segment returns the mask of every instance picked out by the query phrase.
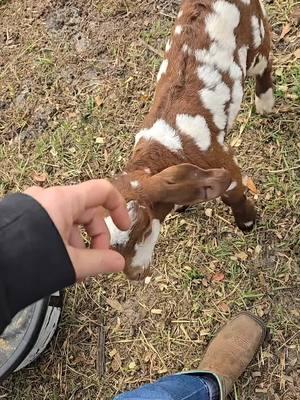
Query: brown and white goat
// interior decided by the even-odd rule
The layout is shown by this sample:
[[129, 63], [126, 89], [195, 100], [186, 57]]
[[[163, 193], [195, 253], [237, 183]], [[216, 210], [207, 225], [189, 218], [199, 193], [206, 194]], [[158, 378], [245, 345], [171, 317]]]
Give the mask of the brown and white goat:
[[240, 169], [234, 160], [231, 150], [224, 145], [224, 137], [231, 127], [239, 111], [243, 95], [245, 75], [256, 76], [256, 110], [260, 113], [271, 112], [274, 103], [272, 86], [270, 53], [270, 31], [263, 5], [259, 0], [183, 0], [171, 40], [167, 42], [165, 58], [160, 67], [154, 102], [144, 122], [143, 128], [136, 136], [133, 154], [123, 173], [112, 180], [114, 184], [125, 197], [132, 222], [130, 230], [126, 232], [119, 231], [108, 216], [106, 222], [111, 234], [111, 245], [123, 254], [126, 260], [125, 272], [130, 279], [143, 279], [148, 273], [152, 254], [159, 235], [160, 225], [176, 205], [188, 205], [221, 197], [224, 203], [231, 207], [236, 223], [241, 230], [248, 231], [254, 227], [256, 212], [253, 204], [246, 197]]

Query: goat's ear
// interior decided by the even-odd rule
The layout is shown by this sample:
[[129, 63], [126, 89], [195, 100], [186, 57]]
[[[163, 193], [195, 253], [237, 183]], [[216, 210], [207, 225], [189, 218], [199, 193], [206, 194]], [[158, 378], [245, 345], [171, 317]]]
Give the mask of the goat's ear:
[[231, 182], [230, 176], [229, 172], [224, 169], [213, 169], [205, 170], [191, 164], [182, 164], [170, 167], [151, 177], [146, 189], [152, 202], [156, 202], [171, 203], [181, 205], [190, 204], [203, 201], [207, 201], [218, 197], [226, 191]]

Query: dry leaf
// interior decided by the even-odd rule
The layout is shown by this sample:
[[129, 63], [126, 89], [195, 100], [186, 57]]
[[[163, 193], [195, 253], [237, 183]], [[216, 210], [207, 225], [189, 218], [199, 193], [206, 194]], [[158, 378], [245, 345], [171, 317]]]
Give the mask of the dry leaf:
[[112, 361], [111, 366], [112, 370], [115, 372], [116, 372], [120, 369], [122, 364], [120, 354], [118, 353], [116, 353]]
[[133, 360], [132, 362], [130, 362], [128, 366], [130, 370], [131, 369], [132, 370], [136, 368], [136, 364]]
[[95, 103], [98, 107], [104, 104], [104, 101], [98, 96], [96, 96], [95, 99]]
[[204, 287], [208, 287], [209, 285], [209, 284], [206, 278], [203, 278], [202, 280], [202, 284]]
[[248, 257], [248, 255], [244, 252], [238, 252], [240, 253], [236, 253], [235, 256], [239, 259], [243, 261], [245, 261]]
[[293, 12], [292, 11], [291, 17], [296, 23], [296, 25], [299, 25], [300, 23], [300, 7], [296, 7]]
[[218, 307], [219, 310], [225, 313], [230, 313], [230, 307], [225, 303], [223, 302], [219, 304]]
[[146, 277], [144, 283], [145, 281], [145, 285], [148, 285], [151, 281], [151, 276], [148, 276]]
[[117, 350], [114, 348], [113, 350], [109, 352], [109, 356], [112, 358], [113, 357], [117, 354]]
[[145, 354], [144, 361], [146, 363], [148, 363], [151, 359], [153, 355], [153, 354], [152, 352], [148, 352]]
[[262, 247], [261, 245], [257, 245], [255, 248], [255, 254], [260, 254], [261, 253]]
[[261, 372], [259, 371], [255, 371], [252, 373], [252, 377], [254, 378], [261, 377]]
[[106, 301], [109, 306], [115, 310], [120, 311], [118, 312], [122, 312], [124, 311], [123, 307], [117, 300], [109, 298], [107, 298]]
[[104, 142], [104, 138], [102, 137], [97, 137], [95, 140], [96, 143], [99, 144], [103, 144]]
[[242, 138], [240, 137], [235, 137], [237, 138], [233, 138], [230, 144], [232, 148], [233, 147], [238, 147], [240, 146], [242, 142]]
[[158, 315], [162, 314], [162, 310], [160, 309], [152, 309], [151, 312], [153, 314]]
[[279, 40], [281, 40], [290, 32], [291, 28], [290, 24], [287, 24], [283, 26], [282, 31], [280, 35]]
[[165, 374], [169, 372], [167, 368], [163, 368], [157, 371], [159, 372], [157, 373], [161, 374]]
[[209, 208], [205, 209], [205, 215], [208, 217], [212, 217], [212, 212], [213, 210]]
[[264, 316], [264, 312], [262, 307], [261, 306], [257, 306], [256, 309], [256, 311], [259, 317], [262, 318]]
[[246, 185], [247, 187], [252, 193], [257, 194], [257, 192], [258, 194], [257, 189], [252, 179], [253, 178], [248, 177]]
[[159, 287], [160, 291], [163, 291], [168, 289], [168, 286], [165, 284], [159, 284]]
[[32, 177], [32, 179], [36, 182], [40, 183], [44, 183], [47, 179], [47, 174], [45, 173], [40, 174], [34, 173]]
[[76, 118], [77, 117], [77, 113], [75, 112], [70, 112], [69, 114], [68, 112], [68, 117], [71, 118]]
[[296, 59], [300, 59], [300, 48], [299, 48], [293, 53], [296, 58]]
[[271, 193], [267, 193], [265, 197], [265, 200], [268, 201], [272, 198], [272, 194]]
[[216, 282], [220, 282], [224, 280], [225, 276], [224, 273], [220, 272], [217, 273], [212, 276], [212, 281]]

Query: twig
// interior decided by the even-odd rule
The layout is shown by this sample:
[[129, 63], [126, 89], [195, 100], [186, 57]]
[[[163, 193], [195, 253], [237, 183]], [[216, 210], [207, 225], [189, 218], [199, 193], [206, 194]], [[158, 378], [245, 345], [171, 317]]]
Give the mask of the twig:
[[300, 168], [300, 165], [298, 165], [296, 166], [284, 169], [279, 170], [275, 170], [267, 171], [270, 173], [279, 173], [286, 172], [291, 170], [295, 170]]
[[175, 18], [177, 17], [172, 15], [162, 12], [164, 11], [160, 11], [159, 14], [169, 18], [173, 20], [177, 19]]
[[232, 223], [229, 222], [229, 221], [217, 214], [215, 216], [227, 224], [231, 226], [233, 226]]
[[164, 53], [161, 51], [156, 49], [152, 46], [146, 42], [144, 40], [140, 39], [141, 43], [154, 53], [160, 57], [162, 58], [164, 57]]
[[166, 366], [163, 359], [162, 358], [158, 352], [151, 343], [149, 343], [144, 334], [141, 328], [139, 330], [143, 338], [143, 339], [149, 348], [155, 353], [156, 353], [160, 360], [163, 366], [166, 367]]
[[104, 321], [103, 316], [100, 316], [99, 321], [98, 339], [97, 348], [97, 355], [96, 366], [98, 375], [101, 379], [104, 376], [105, 372], [105, 336]]
[[282, 348], [292, 340], [299, 335], [300, 335], [300, 332], [298, 331], [286, 341], [279, 347], [277, 351], [281, 350]]

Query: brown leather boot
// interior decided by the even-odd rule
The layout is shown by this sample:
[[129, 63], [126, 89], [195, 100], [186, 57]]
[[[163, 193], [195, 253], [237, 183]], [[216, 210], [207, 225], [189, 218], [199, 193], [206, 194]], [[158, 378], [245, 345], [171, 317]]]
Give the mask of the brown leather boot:
[[246, 369], [262, 344], [266, 335], [266, 327], [263, 321], [248, 312], [243, 312], [227, 323], [218, 333], [209, 345], [201, 363], [199, 367], [200, 371], [205, 371], [213, 373], [218, 379], [221, 391], [221, 400], [223, 400], [232, 389], [234, 383]]
[[232, 389], [233, 385], [238, 378], [245, 370], [253, 358], [263, 342], [266, 335], [266, 327], [263, 321], [248, 312], [242, 312], [230, 321], [218, 332], [216, 336], [209, 345], [201, 363], [198, 371], [187, 372], [200, 375], [209, 373], [213, 375], [218, 381], [220, 389], [220, 400], [224, 400]]

